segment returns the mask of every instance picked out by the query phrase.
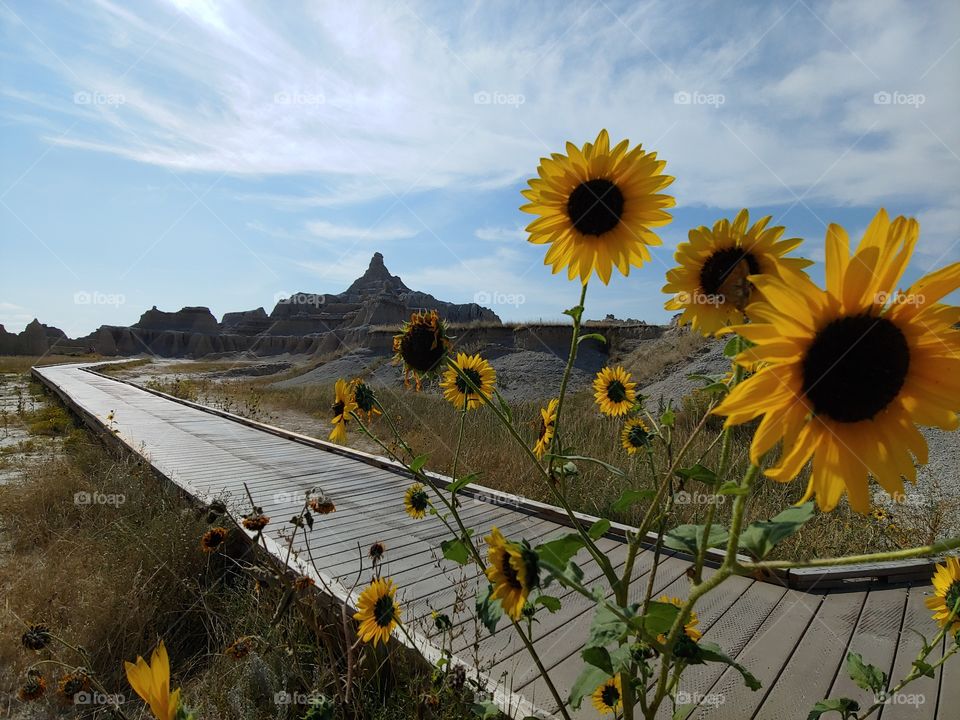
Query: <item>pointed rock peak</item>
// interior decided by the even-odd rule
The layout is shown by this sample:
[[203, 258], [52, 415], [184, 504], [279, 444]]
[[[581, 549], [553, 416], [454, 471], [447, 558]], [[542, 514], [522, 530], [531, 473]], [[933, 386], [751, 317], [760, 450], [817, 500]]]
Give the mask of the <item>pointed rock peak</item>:
[[346, 292], [348, 294], [358, 293], [367, 294], [375, 294], [381, 292], [393, 292], [410, 291], [398, 276], [392, 276], [385, 265], [383, 255], [379, 252], [374, 252], [367, 269], [362, 276], [353, 282]]

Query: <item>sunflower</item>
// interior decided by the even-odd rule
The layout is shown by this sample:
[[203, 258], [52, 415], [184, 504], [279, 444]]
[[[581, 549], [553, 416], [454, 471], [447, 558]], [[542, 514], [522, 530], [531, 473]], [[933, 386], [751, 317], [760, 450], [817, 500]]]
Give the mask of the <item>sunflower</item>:
[[933, 617], [942, 627], [950, 620], [950, 631], [960, 631], [960, 615], [951, 615], [956, 608], [960, 597], [960, 560], [956, 557], [948, 557], [945, 563], [936, 565], [936, 571], [933, 577], [934, 595], [924, 600], [929, 610], [934, 611]]
[[488, 579], [493, 585], [492, 599], [499, 599], [504, 611], [515, 620], [520, 618], [530, 591], [539, 586], [539, 565], [536, 553], [524, 545], [507, 541], [497, 527], [492, 527], [490, 535], [485, 538], [488, 546], [488, 566], [485, 571]]
[[180, 705], [180, 688], [170, 693], [170, 669], [169, 658], [162, 639], [153, 651], [149, 665], [143, 658], [138, 656], [136, 663], [124, 662], [128, 681], [135, 692], [147, 703], [157, 720], [174, 720]]
[[261, 532], [270, 521], [270, 517], [265, 515], [261, 512], [255, 512], [244, 517], [242, 521], [244, 528], [253, 532]]
[[362, 592], [358, 600], [357, 609], [354, 619], [359, 622], [358, 635], [363, 642], [373, 642], [375, 647], [380, 641], [386, 644], [393, 630], [400, 622], [401, 609], [394, 599], [396, 589], [392, 580], [377, 578]]
[[800, 272], [812, 262], [804, 259], [783, 257], [802, 242], [800, 238], [781, 240], [784, 230], [783, 226], [765, 227], [772, 217], [766, 216], [748, 228], [749, 212], [745, 209], [739, 212], [732, 223], [726, 219], [717, 220], [712, 229], [703, 226], [689, 231], [689, 242], [679, 244], [674, 257], [679, 266], [669, 271], [663, 291], [675, 296], [664, 305], [667, 310], [683, 310], [679, 320], [680, 324], [691, 324], [694, 330], [710, 337], [730, 322], [743, 322], [745, 309], [755, 297], [754, 286], [747, 278], [752, 275], [770, 275], [780, 277], [784, 268]]
[[324, 496], [319, 497], [314, 497], [309, 500], [309, 508], [318, 514], [324, 515], [334, 513], [336, 510], [335, 502]]
[[368, 422], [376, 416], [382, 413], [376, 406], [377, 400], [374, 392], [371, 386], [363, 382], [361, 379], [357, 378], [352, 381], [351, 385], [353, 393], [353, 399], [357, 407], [358, 411], [364, 414]]
[[868, 473], [893, 497], [903, 494], [903, 477], [915, 482], [916, 472], [911, 453], [921, 465], [928, 461], [927, 443], [915, 425], [931, 425], [954, 431], [960, 426], [960, 333], [953, 327], [960, 319], [960, 308], [938, 302], [960, 285], [960, 262], [919, 278], [906, 292], [892, 292], [908, 264], [920, 231], [916, 220], [898, 217], [891, 223], [885, 211], [880, 209], [851, 257], [846, 231], [831, 224], [826, 237], [826, 290], [821, 290], [803, 275], [793, 273], [789, 282], [770, 276], [751, 277], [764, 297], [747, 311], [755, 322], [732, 329], [756, 345], [737, 356], [738, 362], [767, 364], [732, 391], [714, 412], [727, 416], [727, 427], [764, 415], [751, 444], [751, 460], [755, 463], [782, 438], [784, 448], [778, 465], [766, 471], [767, 476], [784, 483], [796, 477], [812, 455], [813, 473], [802, 501], [814, 496], [821, 510], [832, 511], [846, 489], [851, 507], [862, 514], [870, 509]]
[[631, 268], [651, 259], [648, 247], [662, 244], [661, 239], [650, 229], [668, 224], [673, 217], [665, 210], [675, 205], [674, 197], [657, 193], [672, 183], [674, 178], [661, 174], [666, 164], [638, 146], [628, 152], [629, 140], [624, 140], [611, 149], [608, 132], [604, 128], [598, 135], [595, 143], [586, 143], [582, 149], [568, 142], [566, 146], [567, 155], [553, 154], [551, 158], [542, 158], [537, 171], [540, 177], [529, 180], [530, 187], [521, 192], [528, 202], [520, 210], [540, 216], [527, 226], [530, 243], [550, 245], [543, 264], [552, 265], [553, 274], [566, 267], [569, 280], [578, 276], [585, 285], [595, 271], [604, 284], [608, 284], [614, 265], [624, 276], [628, 275]]
[[31, 624], [28, 629], [21, 637], [21, 642], [24, 648], [31, 650], [38, 651], [46, 647], [51, 641], [52, 637], [49, 628], [43, 624]]
[[204, 552], [211, 553], [217, 550], [224, 542], [228, 534], [228, 529], [221, 527], [214, 527], [206, 532], [201, 539], [200, 546]]
[[651, 434], [648, 428], [640, 416], [628, 419], [622, 428], [620, 437], [622, 446], [629, 454], [633, 455], [639, 450], [648, 446], [650, 442]]
[[620, 676], [618, 673], [616, 676], [609, 678], [595, 689], [591, 696], [592, 704], [600, 714], [610, 713], [616, 713], [620, 708], [622, 701], [622, 689]]
[[331, 421], [333, 428], [328, 438], [331, 442], [342, 443], [346, 440], [346, 425], [350, 417], [350, 413], [357, 410], [357, 404], [354, 399], [354, 395], [350, 386], [345, 380], [337, 379], [335, 386], [335, 399], [332, 407], [333, 417]]
[[235, 660], [241, 660], [247, 657], [254, 648], [255, 642], [255, 638], [251, 636], [242, 636], [237, 639], [224, 650], [224, 654]]
[[611, 416], [623, 416], [633, 408], [636, 398], [636, 384], [630, 381], [631, 375], [619, 366], [615, 368], [605, 368], [598, 372], [593, 383], [595, 401], [603, 414]]
[[380, 541], [376, 541], [369, 546], [368, 554], [373, 564], [376, 565], [381, 562], [386, 550], [386, 547], [384, 543]]
[[63, 676], [60, 680], [58, 686], [58, 694], [65, 700], [71, 703], [75, 702], [76, 695], [89, 692], [91, 685], [89, 676], [82, 668]]
[[557, 412], [559, 403], [559, 399], [551, 399], [546, 408], [541, 408], [540, 413], [540, 426], [536, 443], [534, 447], [533, 451], [537, 458], [541, 459], [551, 445], [554, 436], [557, 417]]
[[[444, 373], [443, 379], [440, 385], [446, 399], [455, 407], [459, 409], [473, 409], [479, 406], [484, 402], [484, 398], [492, 397], [496, 377], [496, 373], [492, 366], [478, 354], [470, 356], [459, 352], [454, 363], [456, 367], [448, 366]], [[470, 384], [462, 377], [461, 373], [469, 378]], [[471, 387], [470, 383], [477, 388], [478, 392]]]
[[405, 509], [408, 515], [415, 519], [422, 519], [425, 515], [430, 506], [429, 496], [424, 486], [419, 483], [415, 483], [408, 488], [405, 493], [404, 500]]
[[[695, 611], [691, 610], [689, 617], [684, 626], [684, 633], [677, 640], [672, 651], [676, 657], [689, 659], [695, 656], [696, 650], [695, 644], [703, 637], [697, 628], [699, 624], [699, 620]], [[683, 602], [680, 598], [665, 596], [661, 596], [658, 602], [672, 604], [678, 607], [682, 607]], [[668, 641], [666, 635], [660, 634], [657, 639], [662, 645]]]
[[42, 674], [37, 669], [32, 669], [27, 672], [27, 677], [25, 681], [18, 690], [17, 695], [18, 699], [22, 702], [28, 702], [39, 699], [46, 692], [46, 680]]
[[412, 373], [418, 390], [423, 378], [435, 373], [446, 354], [450, 343], [445, 324], [440, 318], [436, 310], [413, 313], [409, 321], [404, 324], [399, 334], [393, 337], [393, 349], [395, 353], [395, 362], [403, 365], [406, 383]]

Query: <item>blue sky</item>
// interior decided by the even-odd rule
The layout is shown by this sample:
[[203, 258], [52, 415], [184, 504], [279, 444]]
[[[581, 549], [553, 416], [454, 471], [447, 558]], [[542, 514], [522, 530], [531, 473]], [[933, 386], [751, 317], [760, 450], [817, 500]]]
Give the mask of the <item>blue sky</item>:
[[185, 0], [0, 0], [0, 323], [17, 332], [35, 316], [76, 336], [104, 324], [130, 324], [149, 306], [207, 305], [216, 313], [273, 305], [279, 293], [340, 291], [363, 270], [376, 249], [409, 286], [458, 303], [483, 299], [505, 319], [554, 318], [575, 301], [577, 287], [542, 265], [543, 248], [526, 243], [520, 191], [544, 154], [593, 139], [601, 127], [659, 153], [673, 176], [677, 208], [651, 263], [604, 286], [592, 283], [587, 313], [665, 321], [663, 276], [688, 229], [747, 208], [787, 226], [788, 235], [805, 238], [804, 255], [820, 260], [826, 223], [838, 222], [858, 236], [878, 207], [920, 218], [921, 238], [911, 276], [960, 257], [960, 7], [954, 2], [613, 2], [260, 2]]

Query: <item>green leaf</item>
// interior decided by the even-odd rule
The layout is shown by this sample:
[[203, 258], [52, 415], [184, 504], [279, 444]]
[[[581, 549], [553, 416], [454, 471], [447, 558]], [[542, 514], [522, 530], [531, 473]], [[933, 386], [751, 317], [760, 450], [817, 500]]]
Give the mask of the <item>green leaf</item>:
[[597, 540], [604, 536], [611, 527], [611, 522], [606, 519], [599, 519], [588, 529], [588, 536], [593, 540]]
[[872, 691], [876, 695], [884, 691], [887, 684], [887, 676], [883, 671], [872, 665], [864, 663], [861, 655], [853, 652], [848, 652], [846, 659], [846, 669], [851, 679], [861, 688]]
[[609, 652], [614, 673], [615, 672], [625, 672], [630, 673], [634, 659], [629, 645], [622, 645]]
[[[602, 466], [609, 472], [619, 477], [625, 477], [625, 472], [617, 467], [598, 459], [586, 456], [577, 455], [555, 454], [548, 454], [547, 459], [554, 459], [565, 460], [575, 468], [575, 464], [568, 461], [580, 461], [593, 463]], [[576, 474], [576, 472], [568, 472], [568, 474]]]
[[536, 603], [544, 606], [551, 614], [555, 613], [561, 609], [561, 602], [557, 597], [546, 595], [539, 595], [536, 600]]
[[788, 508], [770, 520], [751, 523], [741, 534], [739, 540], [739, 546], [751, 553], [754, 557], [762, 559], [768, 555], [778, 543], [800, 530], [814, 515], [814, 504], [812, 500], [799, 506]]
[[568, 563], [584, 545], [584, 541], [578, 533], [569, 533], [561, 537], [539, 545], [536, 549], [541, 562], [552, 569], [562, 571], [566, 568]]
[[643, 617], [644, 628], [652, 635], [658, 635], [667, 633], [671, 628], [676, 618], [680, 611], [679, 607], [671, 603], [650, 601], [647, 613]]
[[698, 388], [699, 392], [710, 394], [722, 395], [727, 393], [731, 390], [724, 382], [715, 382]]
[[488, 701], [476, 702], [471, 705], [471, 708], [474, 715], [482, 720], [495, 720], [500, 717], [501, 712], [498, 706], [491, 701], [487, 700]]
[[719, 495], [724, 495], [741, 496], [749, 494], [750, 488], [746, 486], [742, 486], [736, 481], [726, 481], [717, 489], [716, 493]]
[[744, 348], [742, 341], [739, 335], [735, 335], [725, 344], [723, 352], [724, 356], [728, 358], [733, 358], [741, 352]]
[[[696, 555], [703, 536], [704, 525], [684, 524], [665, 532], [664, 545], [669, 548]], [[708, 547], [718, 547], [726, 544], [728, 539], [728, 531], [721, 526], [711, 525], [708, 541]]]
[[660, 425], [667, 427], [673, 427], [675, 420], [675, 412], [671, 408], [667, 408], [660, 416]]
[[621, 640], [629, 633], [629, 626], [603, 602], [597, 605], [591, 624], [590, 633], [585, 647], [602, 647]]
[[581, 653], [582, 659], [587, 663], [602, 670], [608, 675], [613, 675], [613, 669], [610, 655], [606, 648], [595, 646], [586, 648]]
[[570, 706], [576, 709], [580, 708], [583, 698], [592, 694], [601, 684], [605, 682], [610, 675], [604, 671], [592, 665], [586, 664], [571, 688], [569, 699]]
[[447, 489], [453, 494], [455, 494], [461, 489], [470, 483], [479, 478], [479, 473], [470, 473], [459, 478], [449, 484]]
[[578, 345], [586, 340], [595, 340], [605, 344], [607, 343], [607, 338], [603, 335], [599, 333], [592, 333], [588, 334], [584, 334], [579, 337], [577, 341]]
[[741, 665], [725, 654], [723, 650], [716, 644], [702, 641], [697, 644], [700, 651], [700, 657], [707, 662], [717, 662], [725, 664], [737, 670], [742, 676], [747, 687], [753, 691], [760, 689], [761, 683], [748, 671]]
[[689, 480], [695, 480], [708, 485], [715, 485], [719, 483], [719, 479], [715, 472], [699, 463], [693, 466], [676, 470], [676, 474], [682, 478]]
[[688, 704], [678, 705], [671, 718], [671, 720], [685, 720], [690, 713], [697, 708], [697, 703], [690, 703]]
[[468, 563], [470, 555], [466, 543], [460, 539], [449, 539], [441, 542], [441, 550], [445, 559], [464, 565]]
[[493, 586], [489, 583], [485, 590], [478, 590], [476, 601], [476, 613], [478, 618], [491, 634], [495, 633], [497, 625], [502, 616], [503, 612], [499, 601], [492, 600], [490, 596], [493, 591]]
[[409, 465], [409, 469], [415, 473], [420, 471], [425, 465], [429, 458], [429, 455], [423, 454], [414, 458]]
[[854, 717], [859, 712], [860, 708], [859, 703], [849, 698], [841, 698], [837, 699], [829, 699], [817, 702], [814, 707], [808, 715], [806, 720], [817, 720], [826, 713], [831, 712], [837, 712], [846, 720]]
[[580, 305], [571, 308], [563, 311], [563, 314], [567, 315], [571, 317], [576, 321], [579, 321], [584, 311], [584, 307]]
[[623, 492], [618, 500], [611, 505], [613, 511], [621, 512], [625, 511], [635, 504], [648, 500], [653, 499], [657, 492], [651, 489], [637, 490], [632, 490], [628, 489]]

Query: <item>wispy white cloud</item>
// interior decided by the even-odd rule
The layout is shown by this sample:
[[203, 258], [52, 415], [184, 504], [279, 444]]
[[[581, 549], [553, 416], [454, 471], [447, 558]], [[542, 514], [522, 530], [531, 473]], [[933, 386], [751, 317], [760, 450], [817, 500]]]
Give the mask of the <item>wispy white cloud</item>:
[[306, 224], [307, 231], [313, 236], [322, 240], [349, 242], [372, 242], [387, 241], [411, 238], [417, 235], [417, 230], [406, 227], [394, 225], [388, 226], [375, 225], [370, 227], [366, 227], [331, 223], [327, 221], [311, 221]]
[[527, 234], [523, 227], [518, 226], [513, 228], [494, 226], [485, 226], [476, 229], [474, 233], [475, 237], [481, 240], [493, 242], [513, 242], [527, 239]]

